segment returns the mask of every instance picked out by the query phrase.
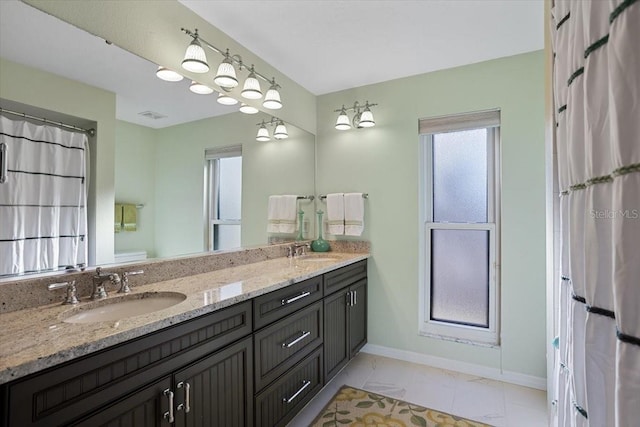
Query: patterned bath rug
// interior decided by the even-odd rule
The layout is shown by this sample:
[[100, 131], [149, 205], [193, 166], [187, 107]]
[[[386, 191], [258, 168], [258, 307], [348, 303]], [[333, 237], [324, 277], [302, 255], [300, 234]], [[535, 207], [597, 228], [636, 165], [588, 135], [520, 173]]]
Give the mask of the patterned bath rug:
[[342, 386], [341, 388], [315, 419], [311, 427], [411, 427], [415, 426], [422, 427], [492, 427], [486, 424], [431, 409], [400, 400], [354, 388], [349, 386]]

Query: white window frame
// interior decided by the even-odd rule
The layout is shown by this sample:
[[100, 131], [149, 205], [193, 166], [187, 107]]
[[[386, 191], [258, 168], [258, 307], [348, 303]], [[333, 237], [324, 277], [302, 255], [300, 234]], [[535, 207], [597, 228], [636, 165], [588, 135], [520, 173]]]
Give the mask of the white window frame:
[[[419, 216], [420, 220], [419, 249], [419, 335], [485, 346], [499, 346], [500, 298], [500, 190], [500, 110], [488, 111], [420, 120], [420, 151]], [[489, 230], [489, 328], [440, 321], [431, 319], [431, 231], [440, 229], [461, 230]], [[461, 223], [433, 222], [433, 183], [432, 156], [433, 138], [435, 134], [475, 129], [487, 128], [488, 149], [487, 164], [488, 178], [487, 189], [488, 215], [486, 223]]]
[[214, 251], [215, 233], [215, 225], [241, 225], [241, 219], [231, 219], [219, 218], [218, 205], [219, 183], [219, 160], [223, 158], [236, 157], [242, 157], [242, 145], [235, 145], [233, 146], [205, 149], [204, 179], [204, 213], [204, 251]]

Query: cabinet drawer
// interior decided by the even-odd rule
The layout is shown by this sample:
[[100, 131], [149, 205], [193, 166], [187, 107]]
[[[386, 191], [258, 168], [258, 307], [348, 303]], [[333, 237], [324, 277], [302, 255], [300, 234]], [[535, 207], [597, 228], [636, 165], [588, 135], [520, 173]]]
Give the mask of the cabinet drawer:
[[272, 427], [283, 426], [301, 410], [304, 406], [322, 387], [322, 345], [291, 370], [277, 380], [256, 397], [256, 426], [261, 427]]
[[254, 329], [258, 329], [283, 317], [309, 304], [319, 300], [322, 296], [322, 277], [319, 276], [261, 296], [254, 299]]
[[111, 402], [149, 382], [209, 353], [217, 350], [251, 333], [252, 316], [251, 303], [247, 301], [179, 324], [109, 348], [19, 380], [7, 385], [8, 402], [10, 409], [9, 426], [41, 426], [48, 427], [67, 424], [71, 421]]
[[353, 283], [359, 280], [367, 277], [367, 261], [363, 260], [356, 263], [325, 274], [324, 277], [324, 295], [328, 295]]
[[260, 390], [272, 381], [292, 367], [314, 348], [322, 343], [323, 316], [322, 301], [319, 301], [267, 327], [255, 334], [255, 356], [256, 390]]

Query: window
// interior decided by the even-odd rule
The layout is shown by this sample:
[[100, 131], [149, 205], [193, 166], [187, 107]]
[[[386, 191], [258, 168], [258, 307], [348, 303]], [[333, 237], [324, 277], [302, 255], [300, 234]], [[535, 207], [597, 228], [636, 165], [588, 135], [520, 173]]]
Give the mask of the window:
[[205, 150], [205, 249], [210, 251], [234, 248], [241, 246], [242, 156], [241, 146], [235, 146]]
[[421, 147], [420, 166], [421, 177], [420, 188], [420, 319], [419, 331], [423, 335], [490, 345], [498, 344], [498, 306], [499, 179], [499, 111], [487, 111], [454, 116], [420, 120], [420, 143]]

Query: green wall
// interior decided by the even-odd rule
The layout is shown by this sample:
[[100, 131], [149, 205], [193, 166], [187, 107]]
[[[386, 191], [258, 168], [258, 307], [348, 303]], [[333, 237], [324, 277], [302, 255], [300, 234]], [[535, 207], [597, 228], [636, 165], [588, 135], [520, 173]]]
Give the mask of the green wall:
[[[545, 347], [545, 251], [544, 92], [543, 55], [541, 51], [371, 85], [320, 96], [317, 103], [317, 193], [357, 191], [368, 192], [370, 196], [366, 203], [364, 239], [371, 241], [372, 254], [369, 273], [369, 343], [542, 378], [546, 376]], [[488, 109], [501, 108], [502, 176], [502, 197], [501, 342], [500, 348], [481, 347], [418, 336], [419, 209], [418, 204], [419, 150], [418, 119]], [[377, 123], [376, 127], [362, 130], [338, 131], [334, 129], [336, 115], [333, 111], [343, 104], [352, 105], [355, 100], [379, 103], [373, 110]]]
[[[292, 126], [288, 126], [289, 139], [260, 143], [255, 140], [257, 125], [263, 117], [235, 113], [226, 115], [161, 129], [157, 133], [156, 160], [156, 256], [163, 257], [200, 252], [204, 249], [203, 206], [204, 182], [204, 153], [207, 148], [243, 145], [242, 202], [242, 245], [247, 246], [267, 243], [267, 206], [268, 196], [274, 194], [314, 194], [314, 136]], [[301, 202], [300, 206], [306, 208], [308, 219], [313, 208], [313, 204]]]
[[158, 130], [118, 120], [116, 124], [115, 169], [115, 203], [122, 203], [143, 204], [144, 208], [138, 209], [137, 228], [135, 232], [122, 231], [115, 234], [115, 253], [145, 250], [149, 258], [155, 257], [155, 191], [156, 169], [156, 142]]

